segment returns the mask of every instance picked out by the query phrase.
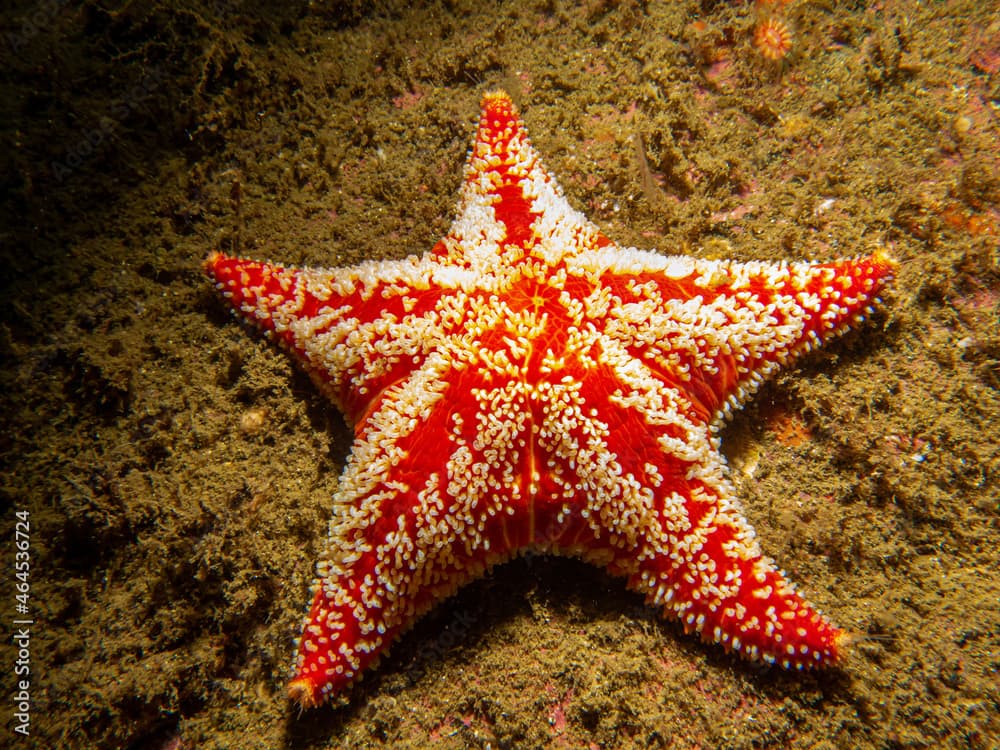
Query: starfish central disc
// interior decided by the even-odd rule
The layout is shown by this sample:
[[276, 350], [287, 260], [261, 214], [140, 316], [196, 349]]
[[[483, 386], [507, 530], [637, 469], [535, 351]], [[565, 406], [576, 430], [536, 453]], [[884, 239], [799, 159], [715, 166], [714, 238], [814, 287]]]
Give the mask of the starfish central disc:
[[508, 96], [488, 93], [466, 170], [457, 216], [448, 235], [424, 256], [332, 269], [293, 268], [212, 253], [205, 268], [234, 308], [286, 347], [355, 426], [355, 441], [333, 502], [333, 515], [296, 656], [289, 697], [312, 707], [352, 683], [421, 614], [491, 567], [527, 550], [576, 556], [609, 570], [689, 630], [749, 658], [797, 668], [828, 665], [840, 659], [846, 636], [808, 604], [760, 549], [738, 506], [716, 435], [721, 423], [775, 370], [862, 320], [893, 273], [895, 263], [882, 253], [824, 264], [711, 261], [618, 247], [569, 205], [540, 161]]

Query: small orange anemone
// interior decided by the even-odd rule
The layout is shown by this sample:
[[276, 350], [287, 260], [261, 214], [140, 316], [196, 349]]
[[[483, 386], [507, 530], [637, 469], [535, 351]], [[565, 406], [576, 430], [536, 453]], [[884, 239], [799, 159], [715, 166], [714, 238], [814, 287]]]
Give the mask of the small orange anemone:
[[754, 44], [762, 56], [772, 61], [778, 61], [784, 58], [792, 48], [793, 40], [793, 35], [785, 23], [777, 18], [768, 17], [761, 20], [754, 29]]

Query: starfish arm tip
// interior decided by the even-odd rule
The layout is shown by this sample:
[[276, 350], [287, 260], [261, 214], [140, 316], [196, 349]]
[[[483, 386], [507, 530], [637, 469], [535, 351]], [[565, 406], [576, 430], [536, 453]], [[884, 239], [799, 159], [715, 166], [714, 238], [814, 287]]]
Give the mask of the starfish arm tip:
[[495, 89], [486, 92], [483, 96], [481, 102], [481, 108], [485, 110], [492, 110], [493, 108], [500, 107], [504, 109], [513, 109], [514, 105], [510, 96], [504, 89]]
[[854, 630], [842, 630], [837, 633], [834, 641], [835, 651], [834, 663], [841, 663], [853, 650], [853, 648], [856, 644], [878, 642], [888, 642], [893, 640], [892, 636], [881, 634], [874, 634], [862, 632]]
[[212, 250], [202, 262], [202, 270], [207, 274], [211, 276], [218, 264], [226, 258], [225, 254], [218, 250]]
[[318, 707], [323, 701], [323, 696], [320, 690], [306, 677], [298, 677], [289, 683], [287, 689], [287, 693], [289, 700], [299, 704], [301, 709], [308, 709]]
[[839, 630], [833, 639], [834, 651], [834, 662], [839, 662], [843, 660], [853, 645], [857, 643], [864, 638], [863, 634], [848, 630]]
[[900, 264], [899, 260], [886, 248], [880, 245], [875, 250], [872, 254], [872, 258], [876, 265], [886, 270], [890, 276], [894, 275]]

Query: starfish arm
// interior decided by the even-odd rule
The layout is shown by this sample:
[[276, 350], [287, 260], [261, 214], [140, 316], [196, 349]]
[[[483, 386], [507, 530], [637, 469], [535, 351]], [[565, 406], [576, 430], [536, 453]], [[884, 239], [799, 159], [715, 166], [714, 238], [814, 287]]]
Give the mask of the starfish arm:
[[[750, 658], [797, 668], [826, 665], [837, 661], [844, 634], [801, 598], [768, 558], [761, 555], [752, 527], [745, 521], [726, 475], [726, 467], [715, 437], [693, 409], [686, 408], [684, 392], [659, 379], [655, 371], [632, 360], [624, 350], [610, 350], [603, 356], [607, 366], [578, 379], [573, 398], [559, 398], [562, 408], [549, 410], [548, 429], [543, 428], [540, 446], [551, 459], [548, 494], [562, 511], [539, 538], [549, 540], [549, 548], [572, 553], [606, 566], [610, 572], [627, 577], [631, 588], [645, 594], [649, 601], [681, 620], [685, 628]], [[567, 524], [568, 518], [585, 519], [583, 526]]]
[[440, 351], [432, 354], [418, 371], [380, 395], [357, 427], [355, 444], [336, 493], [327, 546], [318, 563], [311, 604], [299, 641], [288, 695], [305, 707], [317, 705], [355, 680], [422, 614], [494, 565], [530, 546], [533, 509], [523, 483], [527, 439], [531, 420], [512, 425], [491, 416], [491, 406], [506, 409], [506, 399], [522, 400], [516, 389], [490, 386], [488, 368], [455, 370], [455, 358]]
[[844, 634], [799, 595], [769, 558], [762, 556], [753, 529], [745, 519], [729, 482], [714, 475], [722, 463], [720, 456], [703, 465], [690, 467], [683, 480], [661, 485], [656, 520], [639, 546], [638, 564], [628, 580], [630, 588], [645, 594], [649, 602], [680, 620], [687, 632], [698, 632], [705, 641], [716, 642], [750, 660], [760, 660], [796, 668], [824, 666], [838, 661]]
[[594, 224], [570, 206], [557, 182], [543, 165], [510, 98], [503, 91], [484, 95], [478, 130], [466, 167], [458, 214], [449, 234], [433, 251], [451, 266], [475, 271], [481, 282], [482, 275], [503, 274], [504, 270], [530, 257], [549, 266], [586, 248], [595, 249], [611, 244]]
[[629, 577], [629, 587], [646, 595], [648, 601], [681, 621], [686, 632], [698, 632], [704, 640], [717, 643], [749, 660], [780, 664], [786, 668], [807, 668], [831, 665], [841, 658], [846, 635], [803, 599], [770, 559], [761, 555], [751, 526], [745, 521], [728, 484], [690, 483], [681, 494], [669, 486], [661, 496], [662, 504], [658, 509], [659, 529], [655, 524], [640, 548], [638, 569]]
[[683, 382], [692, 395], [692, 406], [712, 420], [730, 416], [733, 409], [745, 402], [766, 378], [801, 355], [837, 336], [863, 320], [879, 302], [879, 293], [892, 279], [897, 263], [882, 251], [859, 258], [823, 263], [782, 263], [711, 261], [610, 247], [588, 252], [566, 262], [571, 273], [586, 278], [596, 289], [588, 303], [588, 314], [603, 335], [622, 344], [634, 357], [647, 363], [665, 378]]
[[302, 269], [231, 257], [215, 251], [205, 260], [205, 270], [236, 311], [277, 341], [302, 363], [315, 381], [353, 423], [362, 416], [368, 403], [378, 394], [416, 368], [439, 343], [439, 302], [461, 282], [435, 259], [410, 257], [400, 261], [372, 261], [344, 269]]

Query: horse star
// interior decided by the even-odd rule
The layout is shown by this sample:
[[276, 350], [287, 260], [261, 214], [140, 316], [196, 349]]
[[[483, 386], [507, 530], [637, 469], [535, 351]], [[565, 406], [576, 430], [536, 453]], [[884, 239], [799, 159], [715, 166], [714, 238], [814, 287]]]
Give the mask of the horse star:
[[863, 320], [897, 265], [884, 253], [826, 263], [775, 263], [696, 259], [618, 247], [570, 205], [532, 147], [515, 107], [504, 92], [485, 94], [478, 131], [467, 163], [457, 216], [448, 234], [423, 256], [331, 269], [295, 268], [211, 253], [204, 268], [236, 310], [286, 347], [353, 424], [356, 438], [333, 501], [328, 541], [319, 562], [287, 694], [304, 707], [316, 706], [351, 683], [426, 611], [493, 566], [528, 550], [579, 557], [624, 578], [654, 606], [681, 620], [685, 628], [746, 657], [798, 669], [837, 662], [849, 637], [808, 604], [762, 552], [736, 498], [716, 434], [724, 422], [774, 371]]

